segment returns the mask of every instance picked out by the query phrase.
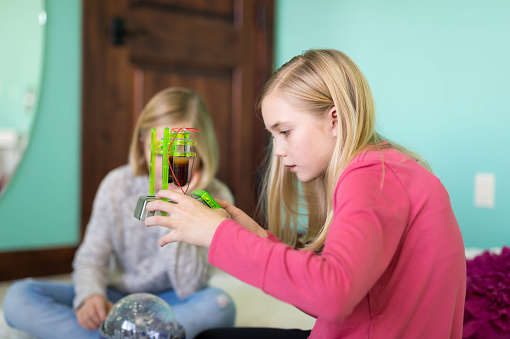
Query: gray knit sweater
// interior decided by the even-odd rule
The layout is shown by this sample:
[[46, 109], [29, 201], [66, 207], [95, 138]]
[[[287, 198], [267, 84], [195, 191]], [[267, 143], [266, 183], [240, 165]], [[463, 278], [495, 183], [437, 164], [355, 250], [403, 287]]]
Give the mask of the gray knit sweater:
[[[133, 176], [131, 169], [127, 164], [108, 173], [101, 183], [95, 198], [92, 212], [83, 241], [76, 253], [73, 263], [73, 281], [76, 295], [73, 302], [73, 308], [77, 309], [86, 298], [94, 294], [106, 295], [106, 286], [112, 286], [127, 293], [144, 292], [153, 293], [173, 289], [179, 298], [184, 298], [204, 287], [212, 274], [212, 270], [207, 258], [207, 249], [181, 243], [172, 243], [161, 248], [158, 244], [158, 238], [171, 231], [164, 227], [146, 227], [144, 222], [134, 218], [134, 210], [139, 196], [148, 194], [149, 184], [148, 176]], [[228, 187], [216, 178], [204, 189], [216, 198], [233, 202], [233, 197]]]

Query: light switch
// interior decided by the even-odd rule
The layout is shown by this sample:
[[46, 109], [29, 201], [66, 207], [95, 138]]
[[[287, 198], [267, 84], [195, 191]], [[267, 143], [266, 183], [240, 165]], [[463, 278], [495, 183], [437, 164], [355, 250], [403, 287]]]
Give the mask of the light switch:
[[475, 176], [474, 199], [474, 206], [482, 208], [493, 208], [495, 203], [495, 175], [492, 173], [476, 173]]

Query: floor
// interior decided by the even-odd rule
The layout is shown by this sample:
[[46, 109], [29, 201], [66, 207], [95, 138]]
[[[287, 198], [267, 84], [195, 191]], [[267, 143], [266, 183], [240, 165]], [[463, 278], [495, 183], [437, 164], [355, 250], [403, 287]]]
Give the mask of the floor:
[[[217, 270], [209, 283], [213, 286], [219, 287], [227, 291], [234, 300], [237, 309], [236, 320], [236, 326], [292, 328], [311, 329], [315, 323], [315, 319], [307, 315], [288, 304], [284, 303], [245, 283], [231, 276], [224, 272]], [[0, 309], [0, 339], [33, 339], [32, 337], [8, 327], [5, 322], [1, 308]], [[11, 282], [0, 282], [0, 307], [6, 291]], [[69, 281], [69, 274], [43, 278], [49, 280], [56, 280]]]
[[[307, 315], [288, 304], [282, 302], [247, 284], [231, 276], [224, 272], [217, 270], [209, 283], [213, 286], [220, 287], [228, 292], [236, 304], [237, 309], [236, 322], [236, 326], [292, 328], [311, 329], [315, 323], [315, 319]], [[33, 339], [32, 337], [10, 328], [5, 323], [1, 307], [5, 293], [11, 282], [0, 282], [0, 339]], [[482, 253], [483, 249], [473, 248], [466, 248], [466, 257], [470, 259]], [[61, 275], [43, 278], [50, 280], [56, 280], [69, 281], [69, 275]], [[494, 248], [490, 251], [496, 253], [500, 252], [501, 248]]]

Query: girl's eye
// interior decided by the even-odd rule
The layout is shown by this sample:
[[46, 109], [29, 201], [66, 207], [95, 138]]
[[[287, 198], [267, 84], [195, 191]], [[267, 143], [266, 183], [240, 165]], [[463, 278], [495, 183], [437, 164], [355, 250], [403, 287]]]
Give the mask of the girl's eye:
[[285, 136], [288, 136], [290, 132], [289, 130], [284, 130], [280, 131], [280, 135], [281, 134]]

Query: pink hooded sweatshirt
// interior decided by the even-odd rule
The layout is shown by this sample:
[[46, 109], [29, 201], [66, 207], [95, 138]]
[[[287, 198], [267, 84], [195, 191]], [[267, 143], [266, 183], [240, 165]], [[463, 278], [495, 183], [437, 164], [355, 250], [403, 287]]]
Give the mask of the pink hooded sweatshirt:
[[393, 149], [386, 149], [381, 152], [375, 151], [363, 152], [354, 158], [339, 178], [333, 198], [334, 215], [322, 253], [294, 250], [270, 234], [267, 239], [257, 236], [230, 219], [221, 223], [214, 236], [209, 252], [209, 260], [211, 264], [281, 300], [289, 303], [317, 319], [310, 336], [315, 339], [334, 338], [414, 338], [461, 338], [466, 288], [466, 263], [464, 246], [460, 230], [452, 209], [448, 194], [439, 179], [419, 165], [416, 161]]

